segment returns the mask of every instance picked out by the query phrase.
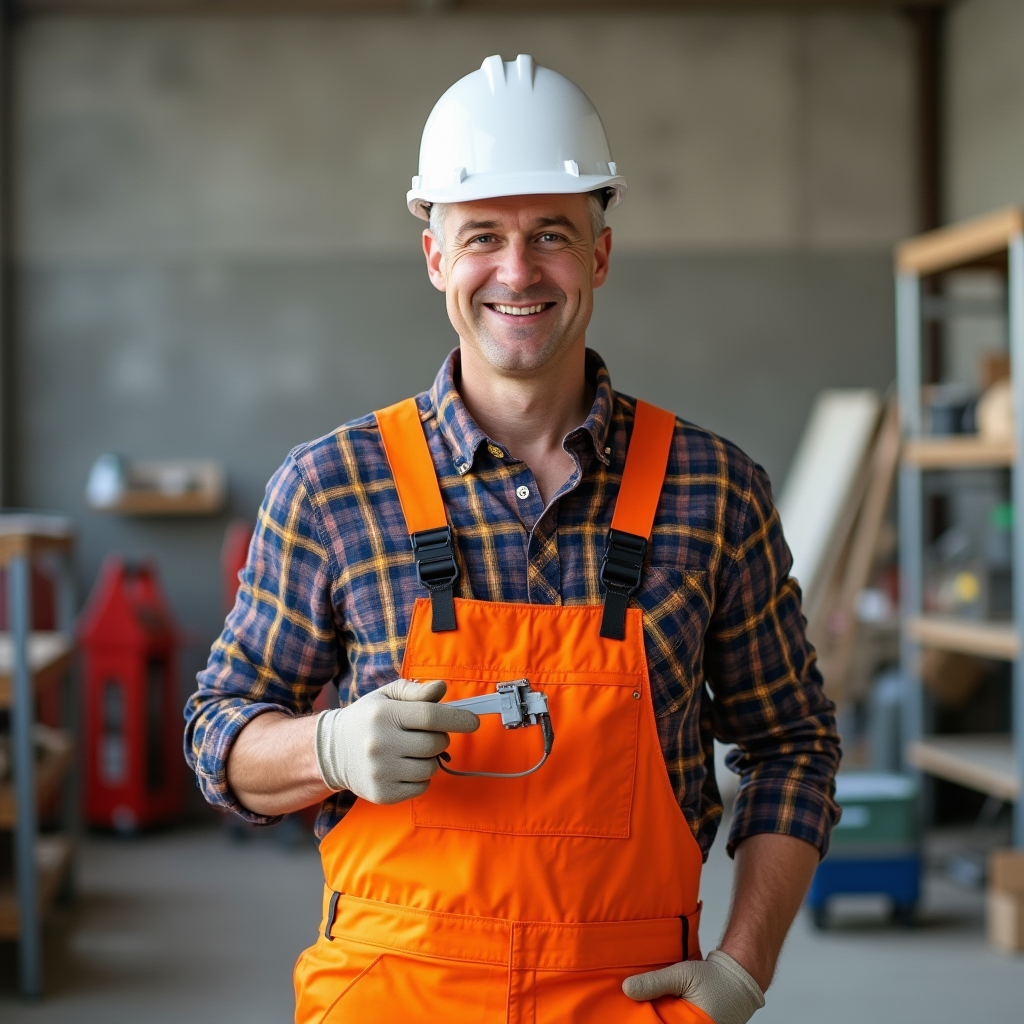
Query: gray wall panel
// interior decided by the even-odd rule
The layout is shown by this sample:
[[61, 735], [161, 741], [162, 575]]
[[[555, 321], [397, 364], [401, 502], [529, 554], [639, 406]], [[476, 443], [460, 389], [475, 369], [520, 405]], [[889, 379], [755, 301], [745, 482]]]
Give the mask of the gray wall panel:
[[1024, 5], [1018, 0], [967, 0], [952, 7], [949, 18], [948, 39], [948, 108], [946, 146], [948, 189], [946, 217], [951, 221], [977, 216], [1006, 205], [1024, 202], [1024, 61], [1021, 57], [1021, 46], [1024, 41]]
[[319, 256], [373, 252], [397, 256], [416, 244], [416, 225], [404, 206], [424, 120], [440, 93], [494, 52], [512, 60], [521, 51], [573, 78], [595, 101], [620, 168], [629, 180], [629, 200], [612, 217], [622, 249], [795, 247], [862, 249], [887, 245], [912, 229], [912, 80], [907, 25], [895, 11], [691, 12], [657, 14], [295, 18], [47, 18], [28, 22], [20, 31], [18, 74], [21, 247], [32, 263], [137, 258]]

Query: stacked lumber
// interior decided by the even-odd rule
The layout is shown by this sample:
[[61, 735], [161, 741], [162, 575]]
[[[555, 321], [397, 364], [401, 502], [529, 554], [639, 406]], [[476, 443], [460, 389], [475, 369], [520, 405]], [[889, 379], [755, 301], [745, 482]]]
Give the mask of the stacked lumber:
[[986, 914], [989, 942], [995, 948], [1004, 952], [1013, 953], [1024, 951], [1024, 850], [1002, 849], [993, 852], [990, 856]]
[[[817, 649], [820, 668], [830, 697], [840, 706], [848, 697], [848, 686], [861, 629], [857, 611], [858, 599], [872, 579], [885, 530], [900, 453], [901, 438], [895, 397], [883, 403], [871, 392], [826, 392], [819, 398], [779, 504], [784, 530], [794, 552], [793, 574], [801, 584], [809, 637]], [[812, 551], [803, 542], [799, 532], [804, 523], [810, 523], [809, 531], [815, 538]], [[838, 411], [845, 400], [845, 420], [836, 411], [830, 419], [822, 410], [829, 404]], [[829, 456], [835, 450], [836, 456], [826, 473]], [[815, 459], [806, 454], [817, 448]], [[851, 405], [852, 396], [864, 396]]]

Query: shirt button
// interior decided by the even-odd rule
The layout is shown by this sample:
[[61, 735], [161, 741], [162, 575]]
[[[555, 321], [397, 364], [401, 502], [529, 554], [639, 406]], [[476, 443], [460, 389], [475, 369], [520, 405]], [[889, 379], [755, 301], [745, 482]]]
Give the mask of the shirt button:
[[503, 450], [495, 445], [488, 443], [487, 448], [488, 452], [496, 459], [503, 459], [505, 454]]
[[522, 485], [517, 488], [516, 493], [517, 497], [522, 500], [528, 499], [530, 495], [530, 491], [528, 487], [524, 485]]

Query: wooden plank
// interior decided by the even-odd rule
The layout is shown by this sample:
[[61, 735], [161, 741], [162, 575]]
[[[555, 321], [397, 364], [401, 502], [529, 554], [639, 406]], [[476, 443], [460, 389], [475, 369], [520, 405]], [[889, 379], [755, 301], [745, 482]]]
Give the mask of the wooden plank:
[[870, 479], [870, 454], [882, 411], [880, 396], [868, 389], [827, 390], [818, 393], [776, 505], [794, 559], [791, 574], [802, 587], [805, 613], [811, 621], [847, 543]]
[[[59, 682], [70, 666], [73, 652], [73, 640], [65, 634], [52, 631], [34, 631], [29, 638], [29, 662], [37, 692]], [[13, 647], [10, 633], [0, 633], [0, 708], [9, 707], [12, 700]]]
[[[37, 758], [35, 776], [38, 803], [41, 807], [54, 797], [73, 763], [74, 749], [70, 734], [63, 731], [42, 727], [45, 731], [41, 745], [44, 749], [44, 756]], [[16, 823], [16, 802], [13, 782], [0, 783], [0, 829], [13, 829]]]
[[0, 566], [5, 565], [12, 556], [23, 555], [29, 556], [46, 550], [69, 551], [74, 541], [74, 523], [67, 517], [34, 513], [0, 513]]
[[837, 565], [834, 585], [827, 588], [830, 599], [819, 608], [812, 638], [818, 648], [820, 665], [829, 696], [839, 704], [845, 699], [850, 668], [860, 632], [856, 611], [857, 597], [868, 584], [875, 562], [879, 539], [889, 506], [898, 463], [901, 441], [897, 403], [894, 398], [887, 402], [881, 425], [876, 436], [869, 463], [869, 480], [843, 557]]
[[913, 439], [904, 442], [902, 461], [921, 468], [940, 469], [1002, 467], [1013, 465], [1015, 457], [1015, 444], [1011, 441], [995, 441], [985, 440], [975, 435], [955, 436]]
[[907, 758], [912, 765], [928, 773], [1008, 801], [1016, 801], [1020, 794], [1020, 781], [1016, 774], [1012, 740], [1008, 735], [932, 736], [910, 744], [907, 749]]
[[[55, 901], [65, 876], [71, 864], [72, 848], [69, 838], [59, 835], [39, 837], [36, 846], [36, 862], [39, 875], [39, 902], [43, 915], [47, 913]], [[0, 939], [17, 939], [19, 934], [19, 912], [13, 878], [0, 878]]]
[[1006, 249], [1013, 237], [1024, 232], [1024, 210], [1017, 207], [1010, 207], [975, 219], [919, 235], [901, 243], [896, 248], [896, 266], [898, 271], [924, 275], [961, 267]]
[[1020, 652], [1020, 639], [1015, 628], [1010, 625], [966, 621], [961, 619], [928, 615], [912, 618], [906, 621], [907, 634], [913, 640], [921, 644], [938, 649], [1004, 660], [1015, 660]]

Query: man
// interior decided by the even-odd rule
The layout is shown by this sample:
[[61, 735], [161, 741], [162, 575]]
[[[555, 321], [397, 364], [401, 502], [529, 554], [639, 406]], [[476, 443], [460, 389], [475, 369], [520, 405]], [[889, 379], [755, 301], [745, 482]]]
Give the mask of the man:
[[[839, 756], [832, 705], [824, 696], [766, 475], [734, 446], [674, 416], [614, 392], [604, 363], [584, 346], [594, 292], [608, 276], [611, 236], [603, 215], [625, 192], [595, 109], [573, 83], [522, 55], [512, 64], [494, 56], [442, 96], [426, 125], [408, 208], [430, 222], [422, 241], [430, 280], [443, 293], [459, 342], [429, 391], [295, 449], [269, 484], [236, 603], [186, 711], [188, 755], [208, 800], [258, 823], [321, 802], [317, 828], [327, 884], [319, 938], [296, 965], [297, 1021], [692, 1021], [743, 1024], [763, 1002], [779, 952], [836, 819], [833, 779]], [[733, 907], [720, 947], [702, 961], [697, 940], [699, 873], [723, 812], [713, 772], [713, 736], [735, 744], [740, 783], [729, 846], [737, 859]], [[327, 680], [340, 685], [342, 707], [313, 716], [311, 702]]]

